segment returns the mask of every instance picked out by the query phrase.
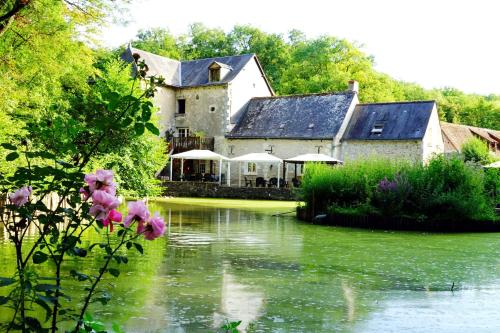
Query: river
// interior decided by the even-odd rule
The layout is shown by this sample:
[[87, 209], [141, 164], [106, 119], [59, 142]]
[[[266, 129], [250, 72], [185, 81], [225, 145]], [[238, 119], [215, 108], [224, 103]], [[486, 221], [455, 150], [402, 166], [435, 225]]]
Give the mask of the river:
[[[294, 207], [288, 203], [217, 200], [176, 199], [150, 203], [152, 210], [158, 210], [168, 224], [166, 238], [144, 243], [145, 256], [131, 251], [128, 265], [121, 265], [122, 274], [118, 278], [108, 277], [101, 287], [113, 297], [108, 305], [93, 304], [90, 310], [94, 317], [106, 323], [118, 322], [126, 332], [212, 332], [226, 320], [242, 320], [241, 328], [253, 332], [492, 332], [500, 330], [500, 234], [439, 234], [374, 231], [304, 224], [289, 213]], [[8, 276], [14, 263], [12, 247], [0, 229], [0, 276]], [[102, 255], [96, 254], [86, 259], [72, 258], [65, 268], [66, 272], [75, 267], [83, 271], [82, 263], [90, 260], [85, 269], [96, 267], [102, 262]], [[83, 285], [71, 282], [67, 287], [76, 290]], [[94, 241], [98, 235], [88, 234], [85, 241]]]

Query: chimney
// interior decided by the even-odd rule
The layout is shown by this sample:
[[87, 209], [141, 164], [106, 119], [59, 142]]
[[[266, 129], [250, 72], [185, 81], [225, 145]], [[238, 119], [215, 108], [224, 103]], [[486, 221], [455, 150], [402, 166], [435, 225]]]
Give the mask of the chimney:
[[351, 92], [358, 93], [359, 91], [359, 83], [355, 80], [349, 80], [348, 83], [348, 91]]

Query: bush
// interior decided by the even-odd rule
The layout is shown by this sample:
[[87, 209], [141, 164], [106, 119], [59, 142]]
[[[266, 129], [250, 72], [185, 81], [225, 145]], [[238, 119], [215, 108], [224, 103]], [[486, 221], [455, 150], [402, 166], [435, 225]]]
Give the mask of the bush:
[[431, 220], [443, 222], [465, 220], [495, 220], [493, 207], [495, 195], [500, 187], [500, 178], [497, 170], [489, 170], [485, 173], [478, 164], [463, 161], [460, 157], [447, 158], [440, 155], [435, 157], [426, 166], [407, 163], [394, 163], [384, 160], [371, 160], [357, 161], [334, 167], [322, 164], [308, 164], [302, 183], [301, 194], [310, 213], [315, 214], [328, 211], [353, 215], [367, 215], [382, 214], [388, 216], [401, 216], [410, 217], [420, 220]]
[[490, 154], [487, 144], [477, 138], [472, 138], [463, 144], [462, 149], [462, 154], [465, 161], [477, 162], [484, 165], [492, 162], [494, 160]]

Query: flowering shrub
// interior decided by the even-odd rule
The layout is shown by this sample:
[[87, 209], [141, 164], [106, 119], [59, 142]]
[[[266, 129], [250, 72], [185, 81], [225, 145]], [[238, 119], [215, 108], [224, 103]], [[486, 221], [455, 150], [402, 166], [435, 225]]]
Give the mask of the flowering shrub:
[[349, 215], [378, 215], [406, 217], [421, 221], [432, 220], [439, 223], [473, 221], [499, 221], [494, 212], [494, 207], [497, 202], [496, 194], [500, 185], [500, 178], [495, 170], [484, 170], [474, 163], [466, 162], [459, 157], [447, 157], [439, 155], [432, 158], [426, 165], [376, 160], [354, 161], [339, 167], [333, 167], [322, 164], [309, 164], [304, 175], [300, 192], [308, 210], [314, 214], [325, 212], [349, 213]]
[[[156, 87], [163, 80], [152, 77], [146, 78], [147, 66], [136, 58], [137, 74], [131, 81], [128, 91], [105, 91], [90, 102], [96, 108], [87, 114], [88, 107], [58, 115], [59, 128], [63, 128], [71, 134], [63, 140], [55, 142], [50, 140], [52, 128], [36, 128], [47, 132], [47, 140], [33, 141], [23, 137], [17, 144], [7, 143], [0, 144], [6, 151], [6, 160], [20, 165], [12, 176], [7, 177], [0, 175], [0, 191], [4, 193], [5, 205], [0, 204], [0, 222], [15, 249], [16, 259], [15, 275], [8, 277], [0, 277], [0, 312], [13, 315], [9, 322], [0, 322], [0, 331], [45, 332], [56, 332], [63, 330], [74, 332], [103, 332], [104, 328], [92, 319], [87, 310], [91, 302], [107, 303], [110, 297], [104, 297], [98, 287], [104, 275], [120, 276], [119, 265], [129, 262], [121, 248], [143, 252], [139, 239], [153, 240], [165, 234], [164, 220], [157, 214], [152, 215], [143, 201], [130, 202], [125, 219], [118, 210], [121, 201], [117, 198], [117, 188], [113, 171], [101, 169], [85, 175], [89, 162], [115, 149], [123, 139], [143, 136], [145, 129], [157, 135], [159, 130], [150, 122], [153, 105], [149, 99], [154, 95]], [[63, 271], [62, 266], [67, 257], [85, 258], [91, 252], [104, 257], [103, 265], [93, 272], [92, 265], [82, 265], [80, 270]], [[70, 303], [71, 289], [65, 288], [69, 278], [85, 284], [86, 296], [78, 303], [82, 308], [75, 308], [74, 303]], [[90, 227], [101, 233], [102, 240], [87, 246], [82, 243], [82, 236]], [[56, 194], [58, 198], [53, 206], [47, 207], [45, 199]], [[38, 230], [34, 240], [27, 241], [28, 229]], [[143, 83], [139, 92], [136, 83], [140, 78]], [[45, 319], [38, 314], [45, 311]], [[103, 82], [107, 78], [97, 78]]]

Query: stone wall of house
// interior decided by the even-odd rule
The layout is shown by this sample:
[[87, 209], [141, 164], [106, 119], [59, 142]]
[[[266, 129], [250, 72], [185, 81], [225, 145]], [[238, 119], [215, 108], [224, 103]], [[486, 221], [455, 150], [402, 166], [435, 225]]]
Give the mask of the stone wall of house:
[[438, 113], [436, 107], [434, 107], [427, 127], [426, 132], [422, 141], [423, 153], [423, 163], [427, 162], [433, 155], [438, 154], [444, 153], [444, 142], [440, 125]]
[[343, 141], [342, 146], [343, 160], [346, 161], [367, 158], [385, 158], [394, 160], [403, 159], [421, 163], [423, 158], [422, 141], [398, 140], [349, 140], [347, 141]]
[[216, 85], [201, 87], [180, 89], [176, 91], [176, 99], [186, 99], [185, 115], [175, 114], [175, 127], [188, 127], [192, 133], [197, 132], [201, 133], [205, 136], [210, 137], [223, 136], [225, 132], [225, 116], [229, 107], [229, 101], [227, 85]]
[[271, 96], [271, 92], [256, 62], [253, 58], [242, 68], [237, 77], [232, 80], [229, 84], [230, 107], [228, 116], [229, 118], [227, 132], [231, 130], [239, 116], [244, 110], [251, 98], [258, 97]]
[[[155, 97], [155, 103], [159, 108], [160, 130], [162, 134], [167, 130], [182, 127], [190, 128], [191, 133], [198, 132], [208, 137], [223, 137], [225, 133], [227, 115], [230, 104], [227, 85], [216, 85], [211, 86], [177, 89], [166, 87], [160, 88]], [[183, 115], [177, 113], [177, 99], [186, 99], [185, 114]]]
[[171, 88], [162, 87], [157, 89], [154, 99], [154, 104], [158, 109], [157, 114], [158, 116], [159, 128], [161, 136], [165, 136], [165, 132], [175, 128], [175, 117], [176, 107], [175, 90]]
[[182, 197], [194, 197], [217, 198], [248, 199], [273, 200], [296, 200], [296, 196], [294, 191], [290, 189], [276, 188], [269, 188], [233, 187], [221, 186], [216, 183], [190, 182], [164, 182], [165, 187], [163, 195], [167, 196]]

